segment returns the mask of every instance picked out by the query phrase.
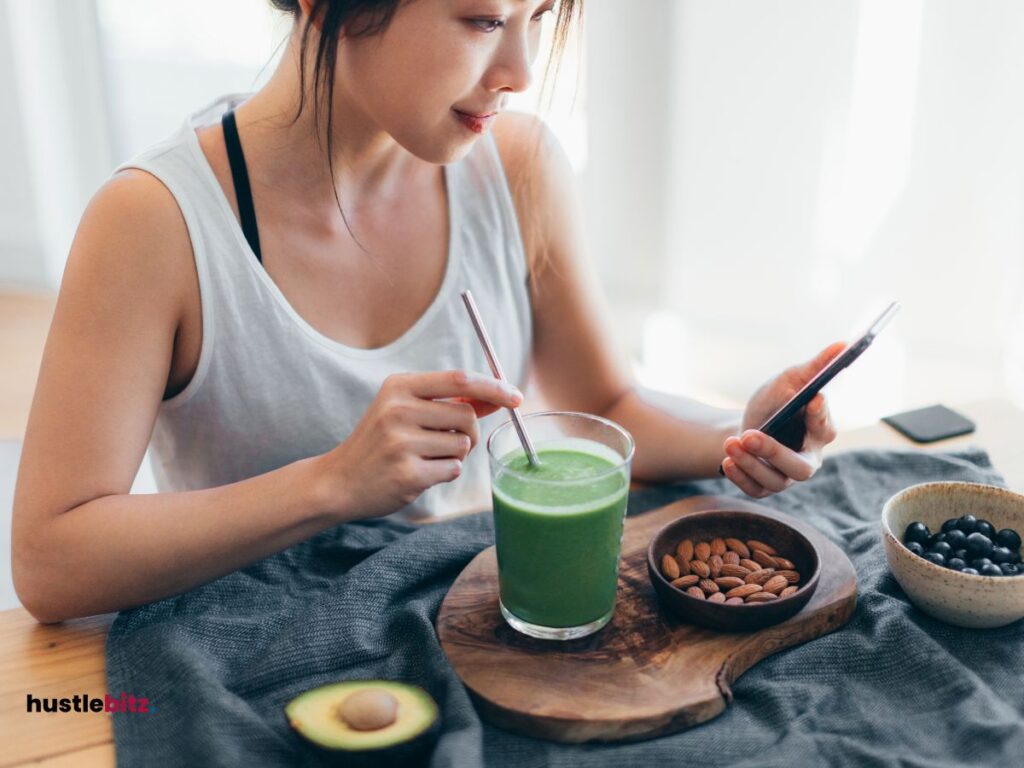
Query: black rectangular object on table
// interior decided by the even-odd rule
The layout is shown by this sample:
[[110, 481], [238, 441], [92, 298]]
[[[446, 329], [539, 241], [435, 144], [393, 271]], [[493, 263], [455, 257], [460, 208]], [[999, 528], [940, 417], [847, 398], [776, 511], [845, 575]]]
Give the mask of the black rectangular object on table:
[[975, 423], [958, 412], [940, 404], [909, 411], [881, 418], [883, 421], [913, 441], [920, 443], [928, 443], [971, 433], [975, 430]]

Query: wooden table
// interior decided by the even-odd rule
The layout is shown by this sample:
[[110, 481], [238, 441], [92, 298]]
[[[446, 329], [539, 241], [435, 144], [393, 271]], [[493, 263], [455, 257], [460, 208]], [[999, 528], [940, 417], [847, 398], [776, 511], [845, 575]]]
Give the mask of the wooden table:
[[[26, 713], [26, 696], [68, 698], [80, 693], [101, 698], [107, 691], [104, 660], [105, 638], [115, 614], [109, 614], [47, 626], [37, 624], [23, 608], [0, 612], [0, 729], [6, 746], [0, 755], [0, 767], [32, 764], [44, 766], [114, 766], [115, 756], [109, 715], [88, 713]], [[1011, 488], [1024, 493], [1024, 452], [1020, 451], [1018, 435], [1024, 434], [1024, 413], [1007, 402], [992, 400], [957, 407], [979, 424], [975, 434], [925, 446], [925, 450], [954, 450], [974, 443], [985, 447]], [[840, 435], [831, 451], [871, 447], [915, 447], [912, 443], [882, 424]]]

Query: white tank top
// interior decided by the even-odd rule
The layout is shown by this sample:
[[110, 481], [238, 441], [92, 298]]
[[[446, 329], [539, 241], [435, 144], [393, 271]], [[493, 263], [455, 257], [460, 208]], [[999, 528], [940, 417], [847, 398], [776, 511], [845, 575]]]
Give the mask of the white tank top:
[[[159, 179], [175, 198], [187, 225], [199, 280], [203, 334], [197, 371], [185, 389], [160, 404], [148, 452], [158, 491], [167, 492], [221, 486], [271, 471], [297, 460], [327, 452], [349, 436], [389, 374], [454, 369], [490, 372], [459, 293], [471, 288], [507, 378], [523, 390], [527, 381], [532, 325], [525, 257], [514, 206], [493, 137], [485, 133], [463, 160], [444, 166], [448, 198], [450, 242], [447, 264], [440, 290], [426, 311], [404, 334], [384, 347], [365, 349], [348, 346], [319, 333], [296, 312], [254, 255], [198, 141], [195, 128], [216, 122], [247, 95], [224, 96], [188, 118], [176, 134], [118, 167], [142, 169]], [[481, 440], [466, 460], [459, 479], [433, 486], [392, 516], [410, 520], [428, 520], [491, 507], [485, 440], [494, 428], [508, 418], [503, 409], [479, 421]]]

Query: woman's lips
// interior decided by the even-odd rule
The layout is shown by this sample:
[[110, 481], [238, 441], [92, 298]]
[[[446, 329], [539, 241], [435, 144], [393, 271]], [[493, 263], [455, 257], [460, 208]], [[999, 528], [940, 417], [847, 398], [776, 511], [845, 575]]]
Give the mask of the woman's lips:
[[476, 133], [483, 133], [496, 117], [498, 113], [489, 113], [485, 115], [472, 115], [453, 109], [456, 119], [463, 125], [470, 130]]

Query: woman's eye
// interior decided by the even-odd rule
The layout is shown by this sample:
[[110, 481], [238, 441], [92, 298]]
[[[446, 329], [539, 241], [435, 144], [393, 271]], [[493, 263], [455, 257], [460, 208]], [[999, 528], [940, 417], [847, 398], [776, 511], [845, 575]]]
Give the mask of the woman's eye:
[[489, 33], [495, 31], [504, 25], [504, 21], [499, 19], [471, 19], [470, 22], [478, 27], [482, 32]]

